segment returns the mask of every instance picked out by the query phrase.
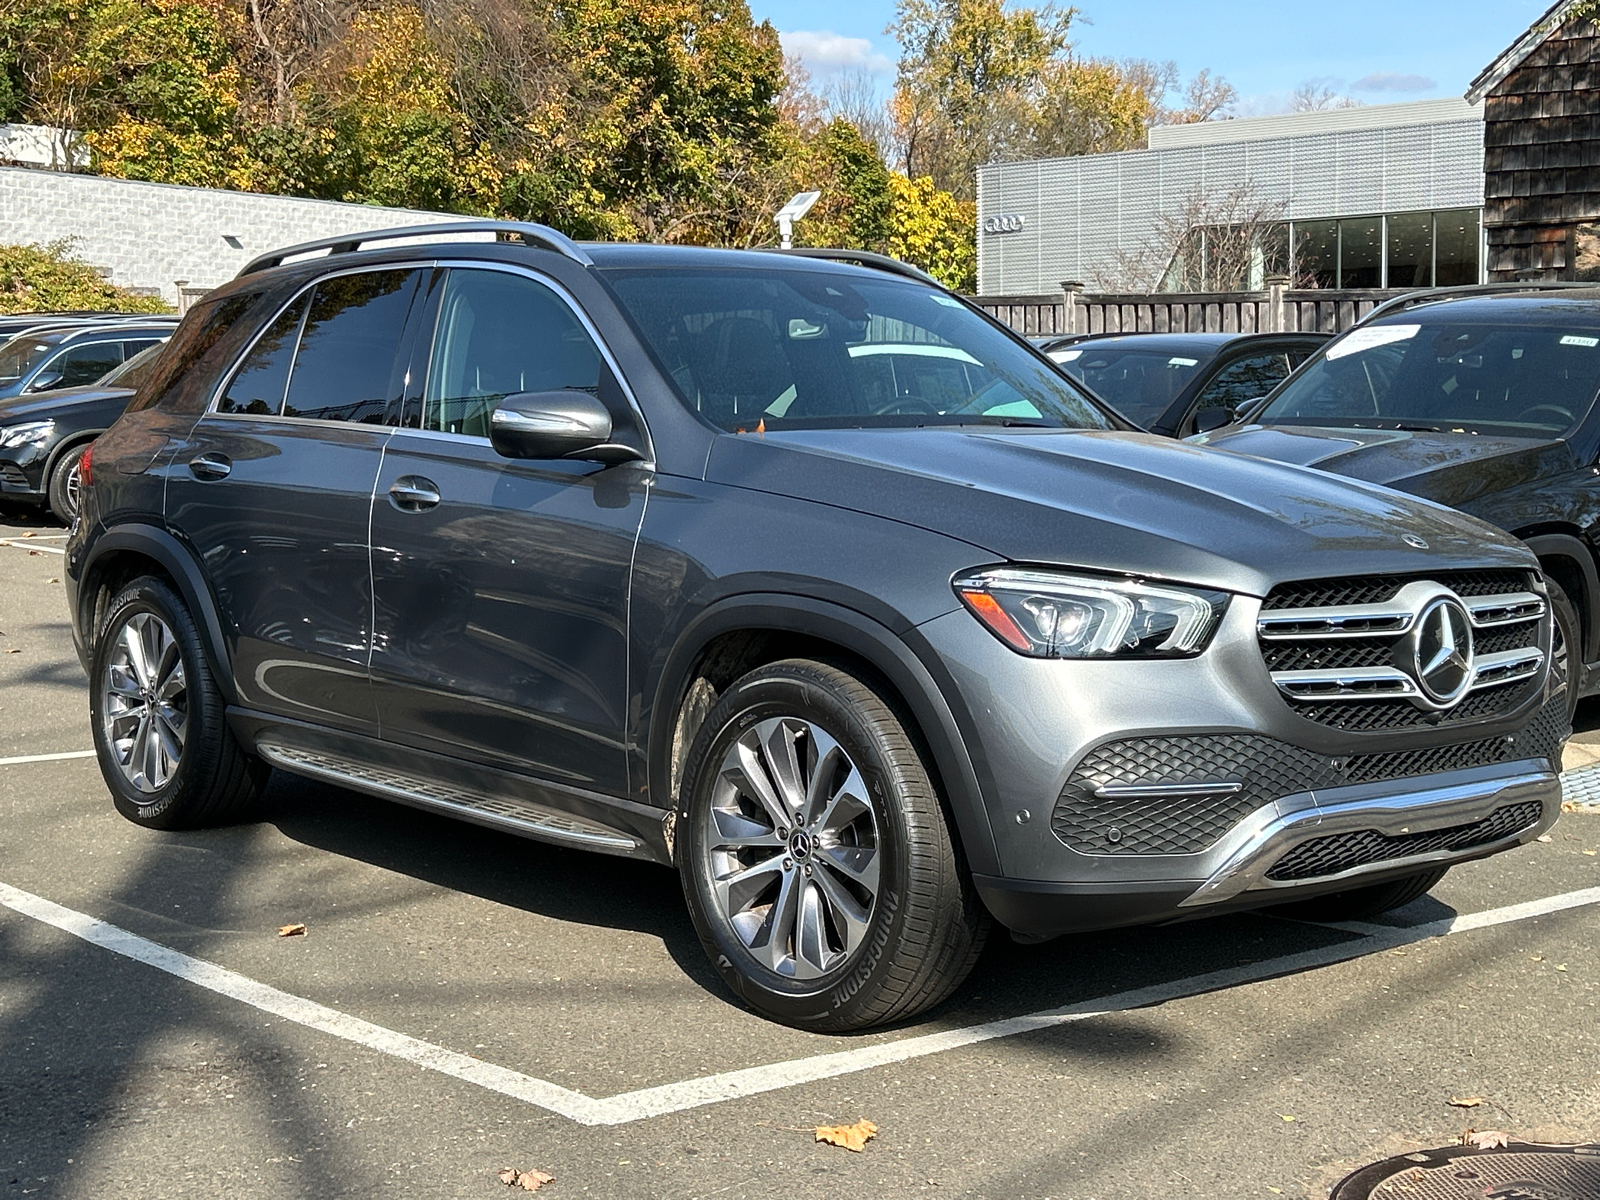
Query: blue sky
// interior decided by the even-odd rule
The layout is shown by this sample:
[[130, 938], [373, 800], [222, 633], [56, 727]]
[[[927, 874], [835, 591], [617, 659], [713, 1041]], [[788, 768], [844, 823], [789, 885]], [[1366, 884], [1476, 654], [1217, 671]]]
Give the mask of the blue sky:
[[[1313, 79], [1371, 105], [1462, 94], [1471, 79], [1548, 7], [1550, 0], [1345, 0], [1334, 6], [1279, 0], [1082, 0], [1075, 45], [1082, 55], [1175, 60], [1185, 78], [1205, 67], [1227, 78], [1241, 93], [1241, 116], [1283, 110], [1294, 87]], [[894, 17], [894, 0], [749, 0], [756, 19], [769, 19], [819, 77], [841, 64], [865, 67], [891, 80], [897, 45], [883, 30]]]

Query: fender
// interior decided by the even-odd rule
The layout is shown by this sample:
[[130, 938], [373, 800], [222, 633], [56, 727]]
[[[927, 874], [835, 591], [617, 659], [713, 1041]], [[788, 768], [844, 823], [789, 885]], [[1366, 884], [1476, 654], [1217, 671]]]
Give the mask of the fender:
[[196, 621], [212, 675], [229, 704], [236, 704], [238, 700], [226, 639], [215, 602], [205, 576], [191, 551], [170, 533], [156, 526], [141, 521], [112, 526], [96, 539], [85, 560], [81, 576], [84, 582], [79, 591], [78, 627], [88, 630], [94, 613], [83, 611], [85, 606], [92, 606], [97, 588], [97, 564], [108, 554], [119, 551], [135, 552], [160, 564], [171, 578]]
[[1600, 574], [1595, 566], [1594, 556], [1584, 542], [1571, 534], [1545, 533], [1527, 537], [1523, 539], [1541, 560], [1552, 557], [1559, 557], [1573, 561], [1583, 575], [1586, 595], [1579, 614], [1584, 642], [1582, 658], [1586, 664], [1595, 658], [1597, 650], [1597, 632], [1600, 628]]
[[649, 795], [668, 797], [672, 741], [678, 708], [703, 648], [721, 634], [742, 630], [771, 630], [825, 639], [861, 657], [887, 678], [907, 703], [934, 757], [971, 871], [979, 873], [999, 873], [999, 860], [979, 777], [988, 775], [981, 758], [975, 763], [970, 740], [963, 736], [960, 722], [934, 676], [905, 638], [916, 638], [915, 629], [899, 637], [882, 624], [851, 609], [825, 601], [791, 595], [751, 593], [720, 600], [695, 617], [681, 633], [664, 666], [656, 691], [650, 721], [648, 759]]
[[70, 451], [91, 442], [107, 431], [104, 429], [77, 432], [64, 440], [53, 449], [46, 460], [41, 481], [41, 490], [48, 496], [50, 481], [54, 471], [61, 458]]

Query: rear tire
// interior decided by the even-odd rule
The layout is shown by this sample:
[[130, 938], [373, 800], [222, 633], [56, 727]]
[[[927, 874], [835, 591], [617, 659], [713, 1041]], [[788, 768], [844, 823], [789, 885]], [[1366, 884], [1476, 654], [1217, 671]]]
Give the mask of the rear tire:
[[843, 669], [814, 661], [788, 660], [757, 669], [732, 684], [707, 714], [687, 759], [681, 791], [677, 856], [686, 898], [703, 946], [727, 984], [756, 1011], [775, 1021], [815, 1031], [849, 1031], [912, 1017], [943, 1001], [971, 972], [990, 924], [958, 857], [933, 782], [904, 724], [877, 690]]
[[191, 829], [232, 823], [244, 818], [260, 797], [271, 769], [244, 750], [226, 723], [225, 702], [208, 665], [198, 629], [180, 596], [163, 580], [147, 576], [131, 581], [112, 601], [95, 642], [90, 668], [91, 720], [98, 761], [118, 812], [137, 825], [166, 830]]
[[1442, 880], [1449, 868], [1439, 867], [1385, 883], [1328, 894], [1272, 907], [1272, 913], [1293, 919], [1314, 922], [1359, 920], [1377, 916], [1410, 903], [1428, 892]]
[[47, 488], [48, 504], [55, 516], [69, 527], [75, 522], [79, 509], [79, 493], [78, 476], [79, 464], [90, 443], [85, 443], [70, 449], [60, 457], [52, 469]]

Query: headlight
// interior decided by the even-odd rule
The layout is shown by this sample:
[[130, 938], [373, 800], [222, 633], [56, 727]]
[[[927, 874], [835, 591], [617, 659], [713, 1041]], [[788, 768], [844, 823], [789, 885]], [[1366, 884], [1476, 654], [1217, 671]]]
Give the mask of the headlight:
[[35, 445], [44, 443], [53, 431], [54, 421], [24, 423], [7, 427], [0, 427], [0, 448], [13, 448], [31, 444]]
[[1228, 602], [1228, 593], [1043, 570], [997, 568], [965, 574], [952, 582], [957, 595], [987, 628], [1018, 653], [1038, 658], [1189, 657], [1203, 651], [1217, 627]]

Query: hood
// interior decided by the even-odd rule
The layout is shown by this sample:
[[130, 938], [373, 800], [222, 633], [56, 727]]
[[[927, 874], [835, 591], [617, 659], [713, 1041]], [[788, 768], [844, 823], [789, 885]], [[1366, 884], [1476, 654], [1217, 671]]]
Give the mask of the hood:
[[83, 387], [63, 389], [46, 393], [21, 396], [0, 400], [0, 424], [14, 424], [22, 421], [50, 419], [72, 409], [101, 403], [118, 398], [127, 399], [133, 395], [132, 389], [91, 385]]
[[1568, 444], [1558, 439], [1486, 436], [1462, 433], [1337, 428], [1294, 425], [1267, 426], [1253, 425], [1196, 438], [1196, 443], [1280, 462], [1307, 466], [1408, 492], [1456, 508], [1476, 499], [1534, 479], [1572, 469], [1574, 461]]
[[[1284, 580], [1360, 574], [1421, 572], [1455, 568], [1535, 565], [1530, 551], [1501, 531], [1470, 517], [1396, 492], [1303, 469], [1142, 434], [1068, 431], [923, 428], [907, 430], [845, 430], [722, 436], [715, 443], [706, 469], [709, 480], [873, 514], [964, 540], [996, 559], [1066, 565], [1207, 585], [1259, 596]], [[1401, 539], [1406, 532], [1427, 542], [1428, 550], [1416, 550]]]

